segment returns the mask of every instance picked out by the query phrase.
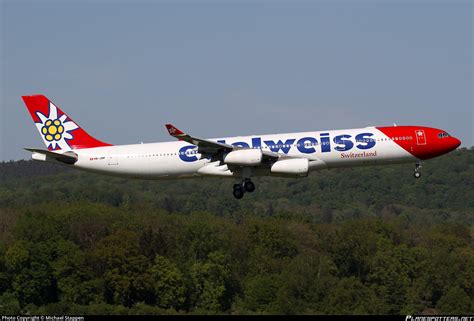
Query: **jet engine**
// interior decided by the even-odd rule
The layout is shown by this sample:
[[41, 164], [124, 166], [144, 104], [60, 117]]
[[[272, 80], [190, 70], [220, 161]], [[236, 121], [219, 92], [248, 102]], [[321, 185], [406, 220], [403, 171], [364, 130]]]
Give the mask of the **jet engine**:
[[233, 165], [246, 166], [257, 166], [261, 164], [262, 158], [262, 151], [259, 149], [242, 149], [240, 150], [236, 150], [229, 153], [224, 157], [224, 163]]
[[280, 160], [274, 163], [271, 167], [271, 173], [283, 176], [304, 177], [308, 175], [309, 163], [308, 159], [302, 158], [297, 158], [293, 159], [286, 159]]

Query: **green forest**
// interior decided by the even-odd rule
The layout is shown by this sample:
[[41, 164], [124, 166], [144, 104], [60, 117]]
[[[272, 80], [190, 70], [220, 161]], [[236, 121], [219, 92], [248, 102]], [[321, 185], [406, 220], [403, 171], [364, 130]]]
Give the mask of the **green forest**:
[[464, 148], [436, 159], [424, 162], [421, 179], [413, 179], [414, 164], [327, 170], [313, 173], [304, 179], [254, 178], [257, 190], [236, 201], [231, 194], [233, 180], [208, 178], [170, 181], [130, 180], [83, 172], [56, 165], [31, 161], [0, 162], [0, 314], [419, 314], [474, 314], [474, 148]]

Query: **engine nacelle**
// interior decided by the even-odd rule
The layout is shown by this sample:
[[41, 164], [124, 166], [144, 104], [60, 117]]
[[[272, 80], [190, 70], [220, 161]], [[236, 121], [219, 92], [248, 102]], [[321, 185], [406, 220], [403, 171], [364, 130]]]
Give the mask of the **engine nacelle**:
[[302, 158], [297, 158], [295, 159], [288, 159], [280, 160], [274, 163], [271, 168], [271, 173], [284, 176], [300, 177], [304, 177], [308, 175], [309, 163], [308, 159]]
[[245, 166], [257, 166], [261, 164], [262, 158], [262, 151], [259, 149], [243, 149], [241, 150], [236, 150], [229, 153], [223, 159], [226, 164]]

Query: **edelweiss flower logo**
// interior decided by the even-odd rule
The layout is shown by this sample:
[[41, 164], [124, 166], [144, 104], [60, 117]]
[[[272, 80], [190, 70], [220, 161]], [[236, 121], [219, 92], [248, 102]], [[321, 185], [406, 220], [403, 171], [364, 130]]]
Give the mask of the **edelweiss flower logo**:
[[57, 119], [53, 121], [51, 120], [47, 120], [44, 127], [43, 126], [41, 130], [47, 141], [54, 141], [52, 140], [58, 141], [60, 140], [64, 131], [64, 127], [58, 119]]
[[61, 115], [58, 119], [58, 113], [57, 108], [54, 104], [50, 102], [49, 107], [49, 115], [47, 116], [39, 112], [35, 112], [39, 118], [41, 122], [36, 124], [36, 125], [47, 145], [49, 144], [48, 148], [54, 150], [58, 149], [57, 147], [62, 150], [72, 150], [67, 141], [73, 139], [73, 136], [70, 132], [78, 128], [78, 127], [74, 122], [70, 121], [66, 121], [67, 117], [65, 114]]

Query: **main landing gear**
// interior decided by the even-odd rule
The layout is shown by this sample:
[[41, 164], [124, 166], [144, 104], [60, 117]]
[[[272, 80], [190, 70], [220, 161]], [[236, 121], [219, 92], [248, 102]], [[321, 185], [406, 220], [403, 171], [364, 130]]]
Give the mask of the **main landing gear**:
[[415, 166], [414, 177], [416, 178], [420, 178], [421, 176], [421, 167], [422, 167], [420, 162], [417, 162]]
[[238, 184], [234, 184], [233, 189], [233, 194], [236, 199], [242, 199], [246, 191], [247, 192], [251, 193], [255, 190], [255, 186], [253, 182], [249, 179], [245, 179], [242, 183]]

